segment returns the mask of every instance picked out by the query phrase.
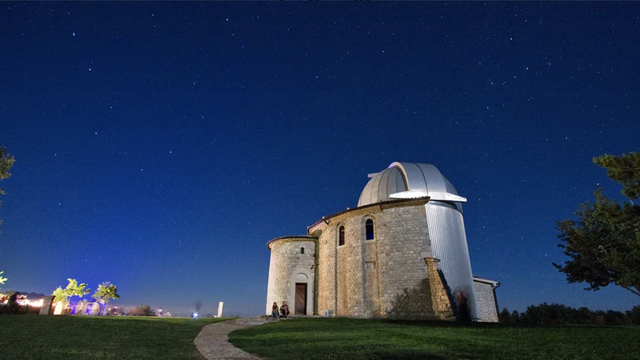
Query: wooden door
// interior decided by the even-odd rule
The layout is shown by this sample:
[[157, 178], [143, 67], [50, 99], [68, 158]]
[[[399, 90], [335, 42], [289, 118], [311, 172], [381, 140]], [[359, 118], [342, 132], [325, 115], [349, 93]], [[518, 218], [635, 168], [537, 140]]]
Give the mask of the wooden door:
[[295, 315], [307, 315], [306, 311], [307, 305], [307, 283], [296, 283], [295, 292]]

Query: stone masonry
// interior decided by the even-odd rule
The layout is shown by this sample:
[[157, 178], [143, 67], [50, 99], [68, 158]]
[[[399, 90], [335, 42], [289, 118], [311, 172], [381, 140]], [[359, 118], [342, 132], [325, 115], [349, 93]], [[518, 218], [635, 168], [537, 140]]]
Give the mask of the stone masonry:
[[498, 312], [495, 294], [495, 286], [490, 283], [474, 279], [474, 286], [479, 314], [483, 322], [498, 322]]
[[473, 321], [495, 321], [498, 312], [495, 303], [495, 289], [500, 283], [488, 279], [473, 277], [472, 273], [461, 205], [466, 199], [458, 195], [454, 187], [434, 165], [423, 163], [394, 162], [381, 172], [369, 174], [370, 179], [361, 194], [356, 208], [345, 210], [323, 218], [307, 228], [307, 235], [275, 238], [267, 244], [271, 254], [267, 295], [266, 314], [270, 314], [273, 301], [280, 305], [286, 300], [299, 315], [313, 315], [414, 320], [455, 320], [458, 308], [456, 302], [466, 303]]
[[437, 320], [454, 320], [451, 302], [449, 297], [449, 293], [445, 287], [435, 264], [436, 259], [427, 257], [424, 260], [427, 266], [430, 280], [430, 291], [432, 299], [434, 315]]
[[[358, 317], [386, 317], [404, 319], [452, 319], [449, 300], [439, 278], [435, 276], [437, 283], [431, 284], [432, 277], [423, 256], [431, 254], [424, 205], [427, 199], [407, 200], [362, 207], [336, 215], [311, 227], [308, 232], [318, 236], [318, 269], [317, 312], [329, 311], [331, 315]], [[374, 240], [365, 240], [365, 223], [368, 218], [374, 221]], [[345, 245], [338, 246], [339, 228], [345, 227]]]
[[268, 245], [271, 251], [266, 310], [266, 314], [271, 314], [271, 309], [273, 302], [277, 302], [279, 307], [285, 300], [289, 305], [290, 312], [294, 313], [294, 309], [295, 283], [307, 283], [307, 314], [313, 314], [314, 295], [316, 239], [309, 236], [294, 236], [290, 237], [285, 237], [272, 240]]

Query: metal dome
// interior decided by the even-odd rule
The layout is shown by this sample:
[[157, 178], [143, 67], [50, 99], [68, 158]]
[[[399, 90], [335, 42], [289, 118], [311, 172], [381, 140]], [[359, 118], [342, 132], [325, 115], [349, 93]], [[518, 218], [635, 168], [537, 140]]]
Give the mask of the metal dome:
[[[467, 201], [466, 198], [459, 196], [452, 184], [446, 179], [434, 165], [421, 163], [394, 162], [386, 169], [379, 173], [369, 174], [369, 178], [371, 178], [361, 193], [358, 206], [363, 206], [393, 199], [402, 199], [415, 198], [429, 196], [431, 200], [448, 201], [458, 203]], [[460, 210], [461, 206], [455, 206]]]

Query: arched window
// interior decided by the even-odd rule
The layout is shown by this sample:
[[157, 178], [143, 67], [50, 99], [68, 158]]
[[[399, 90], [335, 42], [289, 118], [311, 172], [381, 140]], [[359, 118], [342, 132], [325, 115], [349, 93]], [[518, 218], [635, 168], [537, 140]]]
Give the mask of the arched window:
[[373, 240], [374, 238], [374, 224], [372, 219], [367, 219], [365, 223], [366, 235], [366, 240]]
[[338, 246], [342, 246], [345, 245], [345, 230], [344, 226], [341, 226], [339, 229], [339, 233]]
[[304, 247], [301, 247], [300, 250], [300, 254], [304, 254], [305, 252], [305, 251]]

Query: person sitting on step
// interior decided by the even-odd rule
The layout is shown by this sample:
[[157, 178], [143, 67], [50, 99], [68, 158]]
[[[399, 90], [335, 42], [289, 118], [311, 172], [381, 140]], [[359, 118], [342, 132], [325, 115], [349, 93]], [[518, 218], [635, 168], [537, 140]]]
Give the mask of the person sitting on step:
[[288, 307], [288, 306], [286, 303], [286, 301], [283, 301], [281, 306], [280, 309], [280, 313], [281, 317], [286, 318], [290, 313]]
[[276, 302], [274, 302], [272, 306], [272, 317], [277, 318], [275, 319], [279, 318], [278, 306]]

